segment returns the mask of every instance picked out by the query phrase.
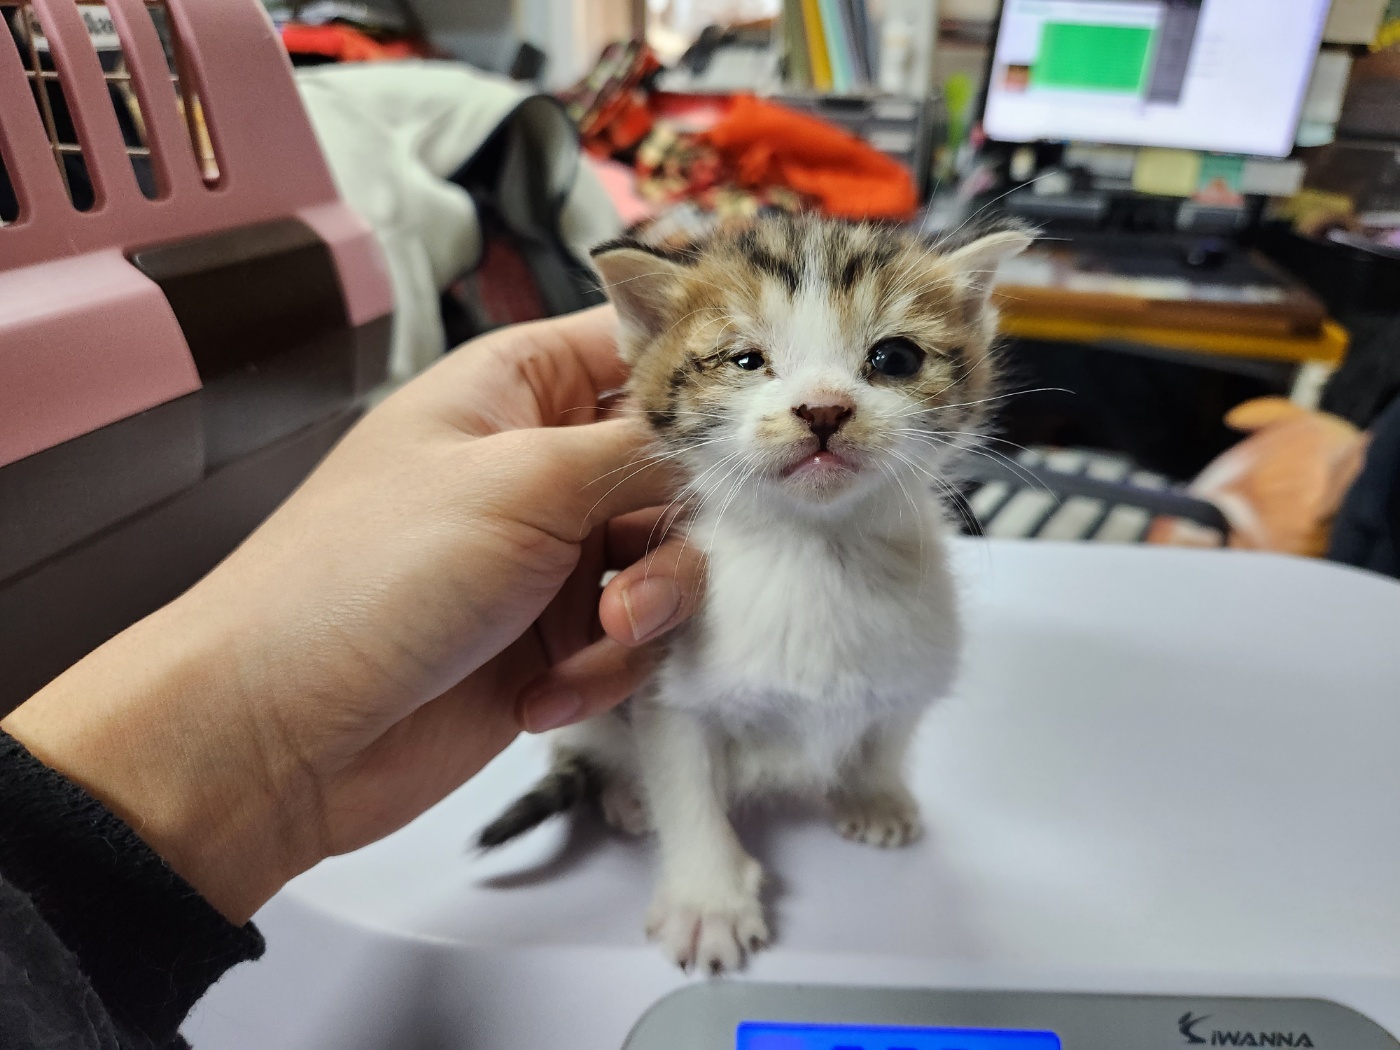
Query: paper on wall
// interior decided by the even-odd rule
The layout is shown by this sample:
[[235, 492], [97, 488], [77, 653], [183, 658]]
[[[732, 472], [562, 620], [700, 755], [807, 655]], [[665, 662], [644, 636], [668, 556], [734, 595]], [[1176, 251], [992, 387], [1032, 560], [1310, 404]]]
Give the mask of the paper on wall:
[[1332, 0], [1328, 18], [1324, 26], [1323, 38], [1325, 42], [1344, 44], [1370, 44], [1376, 36], [1387, 5], [1387, 0]]
[[1241, 177], [1241, 188], [1244, 193], [1280, 197], [1292, 196], [1302, 188], [1305, 171], [1303, 162], [1295, 160], [1269, 160], [1250, 158], [1245, 161]]
[[1132, 178], [1137, 161], [1137, 150], [1130, 147], [1121, 147], [1071, 144], [1065, 149], [1064, 164], [1068, 168], [1082, 167], [1098, 178], [1127, 180]]
[[1201, 154], [1194, 151], [1158, 148], [1146, 148], [1139, 150], [1132, 180], [1133, 188], [1139, 192], [1159, 195], [1189, 197], [1197, 190], [1202, 164]]
[[1318, 56], [1302, 108], [1301, 121], [1325, 124], [1335, 124], [1340, 117], [1352, 65], [1350, 52], [1340, 49], [1324, 48]]
[[[78, 4], [77, 9], [95, 50], [100, 52], [121, 50], [121, 43], [110, 14], [103, 3], [95, 4]], [[50, 46], [35, 11], [26, 8], [29, 22], [29, 32], [36, 50], [45, 53], [49, 52]]]

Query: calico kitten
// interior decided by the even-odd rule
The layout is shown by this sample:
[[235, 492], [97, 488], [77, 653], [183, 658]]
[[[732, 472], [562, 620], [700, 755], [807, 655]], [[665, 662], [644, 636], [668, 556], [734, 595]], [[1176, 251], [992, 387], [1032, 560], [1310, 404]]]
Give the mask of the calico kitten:
[[620, 352], [632, 367], [627, 396], [651, 424], [662, 453], [683, 464], [689, 476], [689, 540], [709, 553], [708, 589], [701, 611], [672, 637], [654, 678], [622, 709], [554, 733], [552, 773], [480, 835], [481, 845], [495, 846], [595, 791], [608, 822], [628, 832], [658, 834], [661, 873], [647, 928], [674, 962], [716, 972], [735, 967], [769, 938], [759, 897], [762, 870], [739, 843], [727, 815], [735, 800], [779, 789], [824, 795], [840, 834], [878, 846], [901, 846], [921, 834], [918, 806], [904, 783], [904, 755], [924, 710], [949, 691], [959, 653], [959, 627], [944, 540], [943, 472], [952, 452], [974, 440], [994, 386], [992, 276], [1001, 261], [1024, 249], [1032, 239], [1018, 228], [990, 232], [956, 246], [935, 244], [897, 228], [814, 219], [764, 218], [678, 248], [625, 239], [596, 248], [593, 258], [621, 320]]

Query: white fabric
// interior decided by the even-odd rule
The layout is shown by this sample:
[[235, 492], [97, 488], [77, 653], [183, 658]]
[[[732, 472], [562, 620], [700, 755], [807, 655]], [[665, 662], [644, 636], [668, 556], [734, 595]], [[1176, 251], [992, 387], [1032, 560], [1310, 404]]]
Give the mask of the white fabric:
[[[455, 63], [414, 61], [315, 67], [297, 72], [301, 96], [342, 197], [372, 226], [387, 258], [396, 304], [389, 373], [399, 381], [426, 367], [443, 352], [445, 339], [439, 311], [439, 294], [457, 277], [477, 264], [482, 248], [478, 218], [469, 194], [448, 180], [527, 94], [520, 86]], [[563, 239], [583, 258], [589, 246], [619, 233], [622, 223], [591, 167], [580, 164], [561, 217]], [[572, 166], [572, 142], [557, 144], [558, 163]]]

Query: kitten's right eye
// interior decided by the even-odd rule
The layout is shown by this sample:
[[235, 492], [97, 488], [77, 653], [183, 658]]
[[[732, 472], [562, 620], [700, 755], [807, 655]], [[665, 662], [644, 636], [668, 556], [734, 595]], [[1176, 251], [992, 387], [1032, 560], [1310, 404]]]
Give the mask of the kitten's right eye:
[[732, 363], [743, 370], [750, 371], [758, 370], [764, 366], [765, 360], [760, 352], [749, 350], [731, 358]]
[[918, 372], [926, 356], [923, 350], [906, 337], [892, 337], [877, 343], [870, 351], [867, 357], [868, 364], [872, 371], [886, 377], [900, 379], [909, 378]]

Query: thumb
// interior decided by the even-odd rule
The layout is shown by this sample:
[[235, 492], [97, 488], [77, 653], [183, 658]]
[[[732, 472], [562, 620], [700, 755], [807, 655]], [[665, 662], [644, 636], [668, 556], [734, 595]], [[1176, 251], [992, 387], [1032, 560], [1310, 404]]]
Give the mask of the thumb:
[[669, 501], [681, 480], [642, 419], [626, 417], [592, 424], [511, 432], [514, 436], [530, 441], [528, 477], [520, 477], [518, 519], [567, 542], [578, 543], [604, 522], [622, 514]]

